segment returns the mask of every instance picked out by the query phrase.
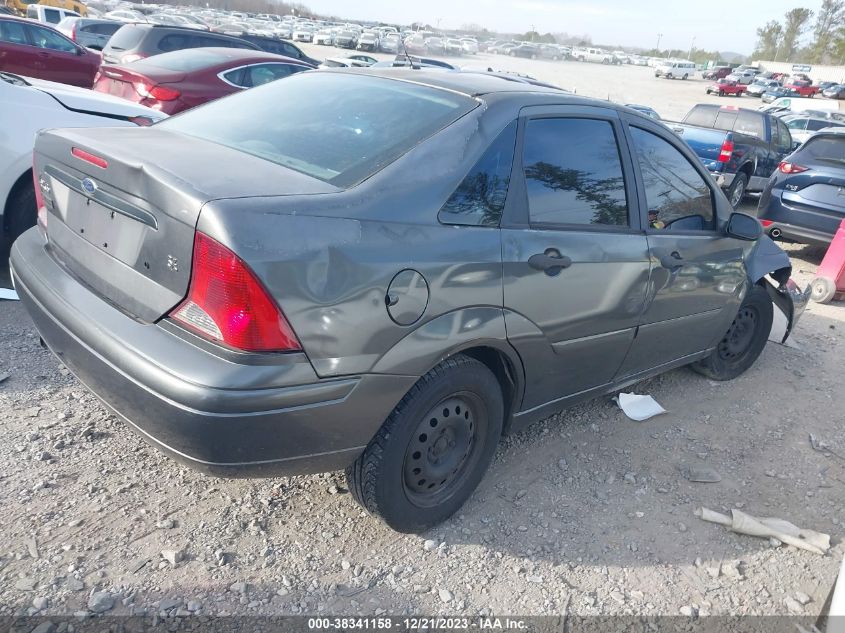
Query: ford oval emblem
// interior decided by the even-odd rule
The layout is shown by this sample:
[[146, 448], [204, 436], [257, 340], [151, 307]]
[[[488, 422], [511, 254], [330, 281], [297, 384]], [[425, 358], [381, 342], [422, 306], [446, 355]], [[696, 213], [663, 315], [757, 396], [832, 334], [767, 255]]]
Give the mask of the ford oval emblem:
[[96, 193], [98, 186], [95, 181], [90, 178], [85, 177], [81, 182], [81, 185], [83, 189], [88, 195], [92, 195]]

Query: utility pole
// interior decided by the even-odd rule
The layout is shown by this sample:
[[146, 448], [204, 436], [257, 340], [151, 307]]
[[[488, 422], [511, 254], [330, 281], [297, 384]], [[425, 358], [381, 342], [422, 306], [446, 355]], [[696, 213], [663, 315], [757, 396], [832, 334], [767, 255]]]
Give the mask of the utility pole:
[[687, 59], [691, 61], [692, 53], [694, 46], [694, 45], [696, 38], [697, 37], [693, 36], [692, 39], [689, 52], [688, 57]]
[[658, 33], [657, 36], [657, 44], [656, 49], [658, 52], [659, 53], [660, 40], [662, 39], [663, 35], [662, 33]]
[[534, 41], [535, 25], [532, 24], [531, 27], [531, 42], [533, 42]]

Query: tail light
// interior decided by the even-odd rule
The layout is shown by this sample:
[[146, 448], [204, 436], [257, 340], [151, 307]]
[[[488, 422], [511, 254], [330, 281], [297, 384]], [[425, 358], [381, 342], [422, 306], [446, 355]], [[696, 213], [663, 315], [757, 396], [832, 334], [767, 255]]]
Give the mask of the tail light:
[[49, 191], [49, 184], [44, 177], [38, 173], [34, 166], [33, 172], [35, 196], [37, 215], [37, 224], [46, 235], [47, 229], [47, 211], [44, 196], [44, 190]]
[[243, 261], [229, 249], [201, 232], [196, 232], [190, 283], [186, 299], [170, 315], [172, 319], [204, 337], [239, 350], [254, 352], [277, 352], [300, 351], [301, 347], [292, 328], [278, 306], [258, 279]]
[[766, 228], [772, 225], [773, 221], [771, 220], [761, 219], [760, 222], [763, 227]]
[[129, 54], [122, 56], [119, 60], [121, 64], [128, 64], [139, 60], [144, 58], [145, 56], [141, 54]]
[[77, 41], [77, 21], [74, 21], [71, 30], [70, 35], [70, 39], [74, 40], [72, 41]]
[[780, 172], [787, 175], [792, 174], [801, 173], [806, 171], [810, 168], [807, 167], [791, 163], [784, 161], [779, 164], [778, 168]]
[[136, 91], [142, 98], [151, 98], [160, 101], [171, 101], [176, 99], [181, 95], [180, 91], [160, 85], [154, 86], [141, 82], [137, 82], [133, 85]]
[[726, 139], [723, 143], [721, 147], [719, 156], [717, 161], [724, 163], [729, 162], [732, 156], [734, 149], [734, 142], [730, 139]]

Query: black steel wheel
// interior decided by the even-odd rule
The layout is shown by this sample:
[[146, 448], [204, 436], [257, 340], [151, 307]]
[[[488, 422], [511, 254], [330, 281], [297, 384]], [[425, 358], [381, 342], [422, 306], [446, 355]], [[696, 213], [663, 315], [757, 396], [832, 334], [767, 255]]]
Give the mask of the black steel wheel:
[[493, 457], [502, 429], [504, 418], [503, 396], [498, 380], [487, 366], [469, 356], [457, 355], [443, 362], [422, 377], [400, 402], [356, 461], [345, 470], [351, 494], [363, 507], [397, 531], [408, 533], [419, 533], [443, 521], [460, 508], [477, 486]]
[[691, 365], [692, 369], [712, 379], [721, 381], [733, 379], [742, 374], [753, 365], [766, 345], [773, 321], [773, 304], [765, 288], [759, 285], [754, 285], [747, 294], [725, 334], [710, 355]]

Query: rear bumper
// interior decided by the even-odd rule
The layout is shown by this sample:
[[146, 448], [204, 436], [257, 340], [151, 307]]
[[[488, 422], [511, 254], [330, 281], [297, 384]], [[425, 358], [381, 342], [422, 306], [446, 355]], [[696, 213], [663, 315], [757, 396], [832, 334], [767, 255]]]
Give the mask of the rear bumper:
[[257, 476], [290, 475], [343, 469], [359, 455], [398, 401], [417, 380], [413, 376], [368, 375], [329, 380], [318, 379], [304, 354], [234, 358], [224, 358], [193, 342], [171, 327], [134, 321], [96, 295], [55, 260], [36, 229], [31, 229], [14, 243], [11, 255], [12, 276], [18, 293], [45, 343], [79, 380], [148, 441], [185, 464], [202, 471], [223, 476]]
[[[831, 218], [809, 208], [801, 208], [786, 204], [781, 198], [782, 190], [777, 188], [764, 197], [765, 205], [761, 204], [761, 210], [758, 215], [758, 219], [772, 222], [764, 228], [770, 236], [789, 240], [804, 244], [819, 245], [823, 246], [830, 243], [839, 225], [841, 218]], [[830, 230], [826, 230], [818, 224], [826, 224], [830, 225]]]

